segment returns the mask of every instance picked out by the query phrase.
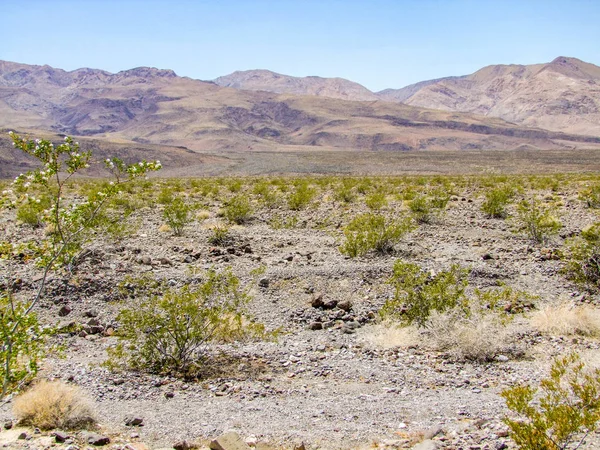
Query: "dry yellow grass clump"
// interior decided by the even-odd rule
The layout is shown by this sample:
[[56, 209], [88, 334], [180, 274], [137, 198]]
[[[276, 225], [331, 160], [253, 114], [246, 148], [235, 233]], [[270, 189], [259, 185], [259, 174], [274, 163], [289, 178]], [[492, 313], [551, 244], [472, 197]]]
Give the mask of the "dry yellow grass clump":
[[544, 308], [535, 313], [531, 318], [531, 322], [534, 327], [543, 333], [567, 336], [572, 335], [578, 335], [595, 336], [600, 335], [600, 310], [587, 305], [577, 306], [565, 303], [557, 305], [551, 305]]
[[56, 429], [76, 429], [93, 425], [96, 421], [91, 401], [79, 387], [70, 385], [60, 381], [50, 381], [42, 380], [18, 397], [14, 401], [13, 411], [20, 424], [39, 428], [43, 430]]

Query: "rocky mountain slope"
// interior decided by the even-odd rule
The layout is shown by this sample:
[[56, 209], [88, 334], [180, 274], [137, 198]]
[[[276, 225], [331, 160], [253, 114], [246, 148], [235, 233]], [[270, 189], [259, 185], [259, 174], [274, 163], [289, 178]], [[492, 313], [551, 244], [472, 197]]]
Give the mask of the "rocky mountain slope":
[[372, 101], [377, 100], [378, 96], [360, 84], [341, 78], [324, 78], [316, 76], [296, 77], [284, 75], [266, 70], [250, 70], [246, 71], [237, 71], [229, 75], [223, 76], [213, 80], [218, 86], [231, 87], [238, 89], [256, 91], [263, 91], [299, 95], [312, 95], [354, 101]]
[[193, 151], [298, 151], [310, 149], [331, 150], [335, 149], [381, 151], [489, 149], [548, 148], [568, 149], [600, 146], [600, 138], [562, 134], [519, 126], [495, 118], [424, 109], [391, 102], [357, 102], [314, 96], [280, 95], [272, 93], [238, 90], [178, 76], [173, 71], [150, 68], [138, 68], [113, 74], [101, 70], [81, 69], [69, 72], [47, 66], [35, 66], [6, 62], [0, 62], [0, 123], [5, 129], [28, 130], [44, 130], [80, 136], [90, 136], [119, 143], [153, 144], [184, 147]]
[[486, 67], [468, 76], [444, 78], [423, 82], [396, 90], [390, 89], [379, 92], [380, 98], [389, 101], [399, 101], [410, 105], [441, 110], [466, 112], [488, 116], [498, 117], [511, 122], [557, 131], [600, 136], [600, 67], [587, 63], [575, 58], [559, 57], [549, 63], [532, 65], [495, 65]]

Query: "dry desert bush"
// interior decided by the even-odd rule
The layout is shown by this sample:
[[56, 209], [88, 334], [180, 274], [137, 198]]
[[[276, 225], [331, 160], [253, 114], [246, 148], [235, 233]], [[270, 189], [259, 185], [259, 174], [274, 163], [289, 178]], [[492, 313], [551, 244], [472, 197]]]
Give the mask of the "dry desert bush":
[[567, 303], [563, 303], [558, 305], [550, 305], [538, 311], [532, 316], [531, 321], [532, 325], [542, 333], [567, 336], [574, 335], [578, 335], [595, 336], [600, 335], [600, 311], [592, 306], [586, 305], [577, 306]]
[[56, 429], [76, 429], [88, 427], [96, 422], [95, 415], [91, 401], [80, 388], [60, 381], [51, 381], [43, 380], [15, 399], [13, 411], [20, 424], [39, 428], [43, 430]]

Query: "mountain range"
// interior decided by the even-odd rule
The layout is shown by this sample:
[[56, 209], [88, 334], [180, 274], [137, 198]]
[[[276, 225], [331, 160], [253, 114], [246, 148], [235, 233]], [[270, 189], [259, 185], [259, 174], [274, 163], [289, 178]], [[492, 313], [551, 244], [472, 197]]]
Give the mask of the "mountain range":
[[291, 77], [264, 70], [239, 72], [210, 81], [202, 81], [176, 75], [173, 71], [142, 67], [113, 74], [102, 70], [84, 68], [68, 72], [57, 68], [0, 61], [0, 128], [27, 131], [37, 130], [90, 137], [115, 143], [178, 147], [187, 152], [267, 151], [342, 150], [384, 151], [549, 148], [568, 149], [600, 147], [600, 87], [600, 68], [573, 58], [560, 57], [548, 64], [525, 66], [489, 66], [471, 75], [426, 81], [400, 89], [372, 92], [359, 84], [339, 78]]

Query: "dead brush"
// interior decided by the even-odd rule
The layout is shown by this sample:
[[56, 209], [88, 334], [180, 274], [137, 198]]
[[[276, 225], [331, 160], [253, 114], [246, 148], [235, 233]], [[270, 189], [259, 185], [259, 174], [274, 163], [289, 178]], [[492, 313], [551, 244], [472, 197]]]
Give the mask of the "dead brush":
[[531, 319], [531, 324], [542, 333], [569, 336], [575, 335], [594, 336], [600, 335], [600, 311], [592, 306], [586, 305], [577, 306], [567, 303], [563, 303], [558, 305], [550, 305], [536, 312]]
[[96, 423], [95, 414], [91, 401], [80, 388], [60, 381], [52, 381], [42, 380], [14, 400], [13, 412], [21, 425], [36, 427], [42, 430], [59, 429], [73, 430], [88, 427]]

